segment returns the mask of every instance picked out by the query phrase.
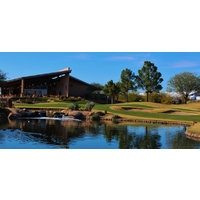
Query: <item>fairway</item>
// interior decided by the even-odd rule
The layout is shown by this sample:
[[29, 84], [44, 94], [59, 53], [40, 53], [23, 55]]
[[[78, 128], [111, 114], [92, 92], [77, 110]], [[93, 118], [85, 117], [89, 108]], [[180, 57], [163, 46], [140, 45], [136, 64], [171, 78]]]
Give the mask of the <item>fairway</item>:
[[[195, 121], [200, 122], [200, 102], [191, 103], [185, 104], [164, 104], [148, 102], [129, 102], [131, 103], [109, 104], [101, 104], [95, 103], [95, 108], [94, 106], [93, 111], [99, 111], [108, 112], [109, 114], [118, 115], [124, 118], [129, 118], [136, 119], [134, 118], [161, 120], [165, 121], [169, 120], [173, 120], [186, 122], [190, 122]], [[14, 103], [14, 106], [19, 109], [19, 108], [40, 109], [68, 109], [68, 106], [74, 102], [55, 101], [55, 102], [40, 103], [30, 104]], [[79, 101], [75, 102], [79, 105], [80, 108], [85, 108], [85, 106], [88, 101], [84, 100], [86, 101]]]

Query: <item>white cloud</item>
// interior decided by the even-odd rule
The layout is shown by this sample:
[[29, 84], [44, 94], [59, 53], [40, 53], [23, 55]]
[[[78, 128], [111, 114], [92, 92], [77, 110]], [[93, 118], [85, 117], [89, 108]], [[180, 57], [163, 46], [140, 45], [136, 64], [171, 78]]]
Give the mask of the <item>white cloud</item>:
[[113, 57], [106, 58], [106, 60], [115, 61], [128, 61], [135, 60], [137, 59], [133, 56], [111, 56]]
[[125, 55], [113, 56], [106, 58], [106, 60], [115, 61], [131, 61], [140, 60], [148, 57], [151, 55], [148, 53], [135, 53], [137, 54], [132, 53], [135, 55]]
[[196, 62], [190, 61], [179, 61], [181, 62], [176, 62], [172, 64], [171, 68], [190, 68], [199, 66], [200, 64]]

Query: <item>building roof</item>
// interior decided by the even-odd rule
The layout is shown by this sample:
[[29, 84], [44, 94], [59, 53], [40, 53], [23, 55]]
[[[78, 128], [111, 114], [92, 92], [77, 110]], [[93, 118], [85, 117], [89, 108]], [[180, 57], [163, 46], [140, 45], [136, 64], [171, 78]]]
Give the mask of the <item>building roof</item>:
[[[34, 82], [32, 83], [45, 82], [51, 80], [53, 80], [55, 78], [61, 77], [66, 74], [70, 74], [72, 70], [69, 69], [71, 68], [65, 68], [65, 69], [55, 72], [48, 73], [35, 75], [28, 76], [16, 78], [17, 79], [7, 80], [5, 84], [6, 84], [6, 86], [12, 85], [21, 84], [21, 80], [23, 79], [27, 82]], [[70, 76], [70, 78], [82, 83], [83, 84], [90, 85], [90, 84], [78, 79], [74, 77]]]
[[72, 76], [70, 76], [70, 78], [76, 81], [89, 86], [90, 84], [81, 80], [76, 78]]
[[21, 77], [14, 79], [6, 81], [7, 83], [11, 82], [20, 81], [23, 79], [30, 79], [41, 78], [45, 78], [43, 77], [47, 78], [51, 78], [62, 75], [62, 74], [71, 73], [71, 70], [64, 70], [66, 71], [61, 71], [49, 73], [34, 75], [29, 76]]

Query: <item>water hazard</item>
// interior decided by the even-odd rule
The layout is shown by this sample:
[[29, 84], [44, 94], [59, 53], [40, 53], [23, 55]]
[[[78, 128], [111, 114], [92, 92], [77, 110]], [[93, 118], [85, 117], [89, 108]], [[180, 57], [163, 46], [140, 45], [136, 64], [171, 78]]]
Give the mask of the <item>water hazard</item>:
[[200, 142], [186, 138], [184, 133], [188, 127], [180, 126], [154, 125], [150, 124], [115, 124], [111, 122], [107, 123], [100, 123], [94, 122], [66, 120], [60, 119], [53, 120], [48, 118], [28, 119], [7, 121], [0, 120], [0, 148], [3, 149], [200, 149]]

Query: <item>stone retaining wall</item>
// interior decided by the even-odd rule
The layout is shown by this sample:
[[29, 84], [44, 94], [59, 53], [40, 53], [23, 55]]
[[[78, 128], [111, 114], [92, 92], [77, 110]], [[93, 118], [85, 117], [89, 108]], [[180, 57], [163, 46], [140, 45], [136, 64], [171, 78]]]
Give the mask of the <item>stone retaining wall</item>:
[[200, 141], [200, 135], [198, 134], [191, 133], [187, 131], [185, 133], [188, 138], [193, 139], [199, 139]]
[[153, 120], [133, 119], [117, 119], [115, 120], [111, 118], [101, 118], [101, 120], [105, 121], [109, 121], [124, 122], [132, 122], [143, 123], [158, 124], [163, 124], [178, 125], [188, 126], [192, 125], [190, 123], [182, 122], [169, 121]]

